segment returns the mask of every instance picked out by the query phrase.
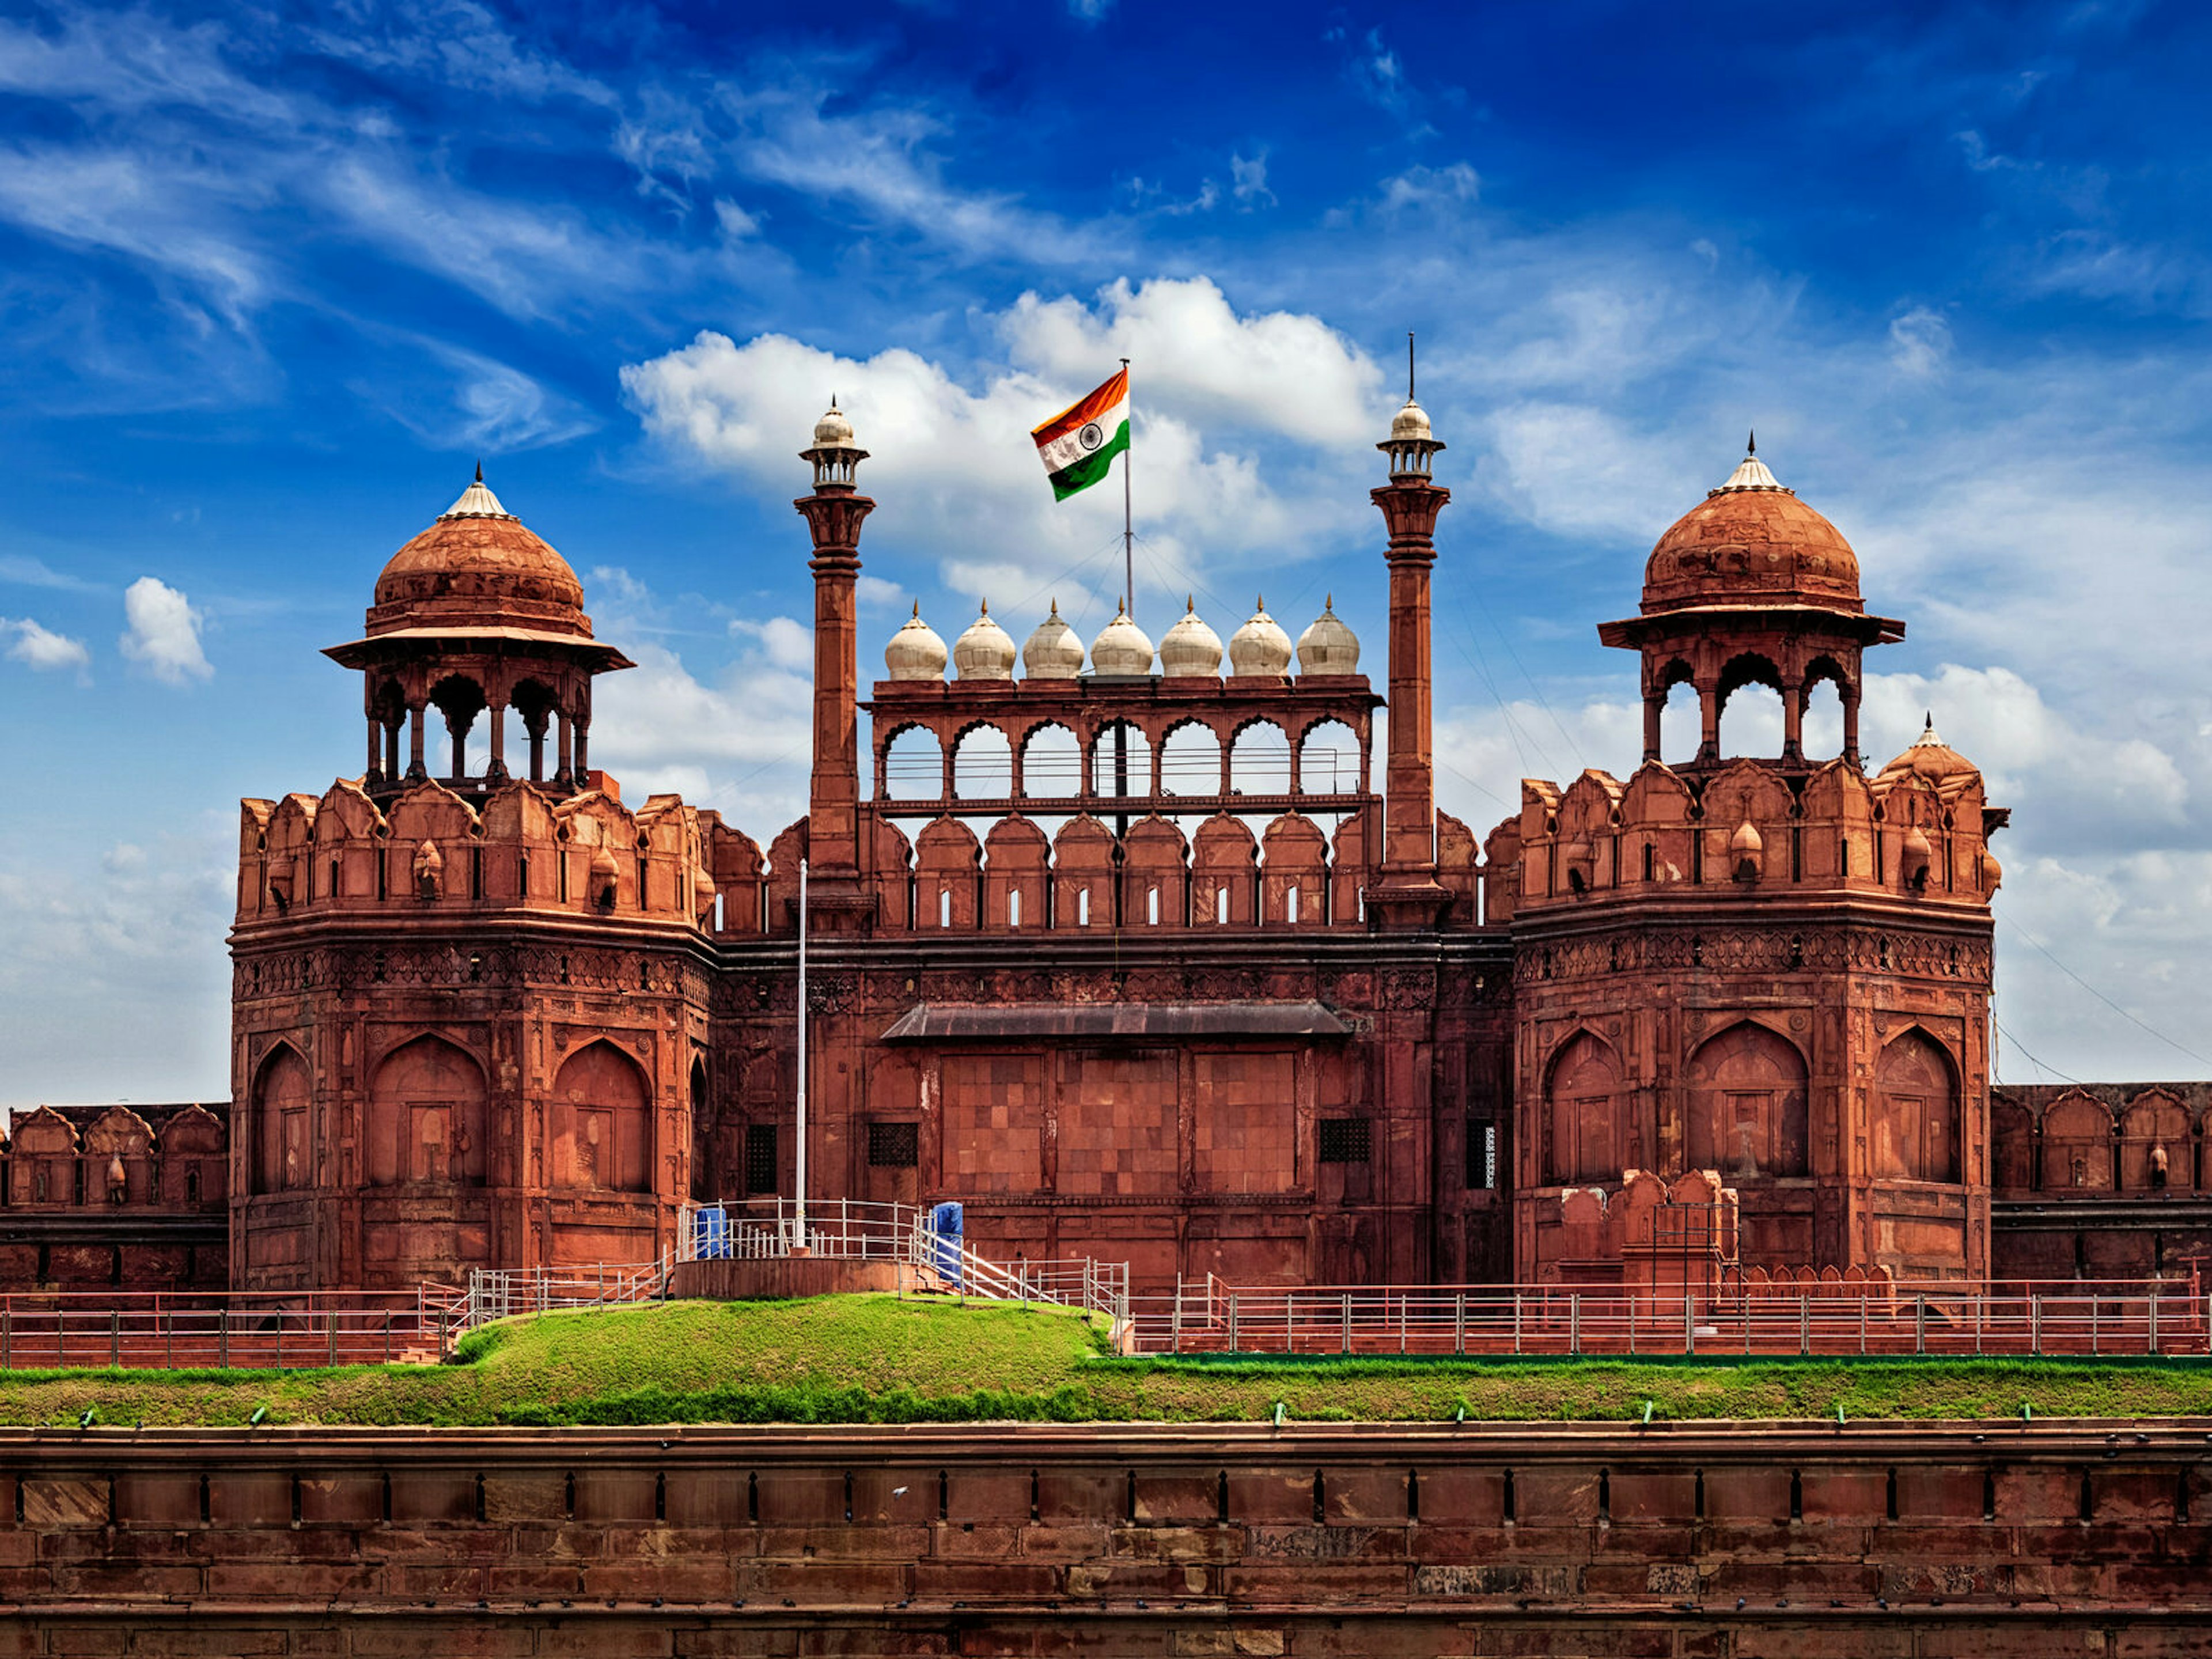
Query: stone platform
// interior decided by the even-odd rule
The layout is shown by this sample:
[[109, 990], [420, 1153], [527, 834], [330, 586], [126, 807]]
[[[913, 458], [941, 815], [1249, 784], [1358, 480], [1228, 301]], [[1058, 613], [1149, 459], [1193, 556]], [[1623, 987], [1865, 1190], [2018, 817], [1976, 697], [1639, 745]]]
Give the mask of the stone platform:
[[908, 1263], [887, 1260], [862, 1260], [808, 1256], [784, 1256], [757, 1260], [713, 1259], [679, 1262], [672, 1269], [668, 1294], [672, 1299], [744, 1300], [782, 1300], [859, 1292], [910, 1292], [921, 1288], [918, 1270]]

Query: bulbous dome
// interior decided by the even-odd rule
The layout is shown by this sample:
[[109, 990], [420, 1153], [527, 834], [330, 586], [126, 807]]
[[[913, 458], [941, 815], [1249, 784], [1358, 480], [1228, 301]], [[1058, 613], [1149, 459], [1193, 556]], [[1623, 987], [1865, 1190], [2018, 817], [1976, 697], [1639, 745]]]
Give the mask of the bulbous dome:
[[1763, 838], [1754, 824], [1746, 819], [1733, 834], [1729, 844], [1730, 852], [1739, 857], [1747, 855], [1756, 856], [1763, 851]]
[[1936, 732], [1930, 713], [1926, 715], [1923, 732], [1914, 743], [1882, 769], [1880, 777], [1886, 778], [1912, 773], [1935, 783], [1964, 774], [1978, 774], [1978, 769], [1963, 756], [1943, 743]]
[[1022, 660], [1025, 677], [1033, 679], [1072, 680], [1079, 676], [1085, 656], [1080, 639], [1060, 616], [1054, 599], [1048, 617], [1037, 626], [1022, 648]]
[[1393, 418], [1389, 439], [1394, 442], [1431, 441], [1433, 436], [1430, 421], [1423, 409], [1410, 398]]
[[978, 618], [957, 639], [951, 653], [957, 678], [963, 680], [1012, 680], [1017, 653], [1012, 639], [988, 616], [987, 601], [981, 607]]
[[1649, 559], [1641, 610], [1648, 614], [1713, 605], [1806, 605], [1854, 612], [1863, 611], [1857, 558], [1844, 537], [1824, 516], [1796, 497], [1752, 452], [1726, 481], [1662, 534]]
[[894, 681], [925, 681], [942, 678], [948, 661], [948, 650], [943, 640], [919, 617], [918, 601], [909, 621], [895, 634], [885, 647], [884, 659], [889, 679]]
[[1324, 611], [1301, 635], [1296, 647], [1300, 675], [1347, 676], [1358, 672], [1360, 648], [1356, 633], [1334, 615], [1332, 594], [1326, 599]]
[[1263, 598], [1255, 598], [1255, 612], [1232, 636], [1228, 647], [1233, 677], [1279, 677], [1286, 673], [1292, 654], [1292, 644], [1287, 634], [1265, 610]]
[[848, 417], [838, 409], [833, 398], [831, 407], [817, 420], [813, 431], [813, 443], [816, 447], [852, 447], [855, 441], [854, 429]]
[[1125, 605], [1114, 619], [1093, 641], [1090, 655], [1094, 674], [1103, 676], [1133, 676], [1150, 675], [1155, 652], [1151, 640], [1128, 617]]
[[591, 637], [580, 582], [560, 555], [507, 510], [483, 481], [480, 467], [476, 479], [443, 514], [394, 554], [377, 579], [368, 630], [372, 635], [409, 625], [504, 626]]
[[1218, 676], [1224, 650], [1218, 635], [1194, 613], [1194, 597], [1187, 596], [1187, 614], [1176, 622], [1162, 639], [1158, 653], [1164, 678], [1197, 678]]

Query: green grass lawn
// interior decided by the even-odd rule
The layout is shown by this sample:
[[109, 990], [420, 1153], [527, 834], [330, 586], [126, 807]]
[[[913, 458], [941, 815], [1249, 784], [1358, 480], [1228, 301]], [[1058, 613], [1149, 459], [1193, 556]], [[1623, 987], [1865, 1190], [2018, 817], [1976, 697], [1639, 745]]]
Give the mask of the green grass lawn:
[[676, 1303], [548, 1316], [493, 1326], [469, 1338], [456, 1364], [288, 1371], [76, 1371], [0, 1373], [0, 1425], [75, 1425], [89, 1407], [106, 1425], [243, 1425], [263, 1406], [267, 1424], [483, 1425], [696, 1422], [1250, 1421], [1268, 1419], [1279, 1401], [1292, 1420], [1632, 1420], [1650, 1400], [1663, 1419], [1826, 1418], [1946, 1419], [2015, 1417], [2027, 1400], [2039, 1417], [2212, 1415], [2212, 1366], [2202, 1362], [1873, 1359], [1779, 1361], [1344, 1359], [1127, 1359], [1106, 1353], [1097, 1322], [1060, 1310], [859, 1296], [785, 1303]]

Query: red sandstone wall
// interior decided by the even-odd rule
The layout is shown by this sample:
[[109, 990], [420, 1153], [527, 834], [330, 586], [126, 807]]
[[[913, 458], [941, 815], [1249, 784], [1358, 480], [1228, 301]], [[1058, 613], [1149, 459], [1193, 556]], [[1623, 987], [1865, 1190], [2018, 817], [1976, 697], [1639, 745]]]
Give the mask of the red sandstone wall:
[[25, 1433], [0, 1434], [0, 1596], [18, 1610], [0, 1625], [0, 1652], [1126, 1654], [2016, 1654], [2112, 1652], [2185, 1652], [2180, 1632], [2212, 1625], [2212, 1474], [2194, 1427], [2095, 1425], [1631, 1431], [1626, 1427], [1107, 1432], [1060, 1429], [513, 1432]]

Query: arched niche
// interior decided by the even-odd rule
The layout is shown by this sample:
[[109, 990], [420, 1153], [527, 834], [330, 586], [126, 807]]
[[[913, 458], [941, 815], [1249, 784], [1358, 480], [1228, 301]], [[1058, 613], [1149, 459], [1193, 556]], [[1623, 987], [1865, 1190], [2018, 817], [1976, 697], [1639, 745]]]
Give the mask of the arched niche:
[[254, 1086], [252, 1188], [256, 1194], [275, 1193], [312, 1185], [312, 1145], [309, 1123], [313, 1094], [312, 1073], [300, 1053], [289, 1044], [279, 1043], [264, 1060]]
[[442, 1037], [425, 1034], [395, 1048], [378, 1063], [370, 1084], [368, 1127], [369, 1182], [375, 1186], [410, 1185], [477, 1187], [485, 1184], [487, 1161], [486, 1084], [483, 1067], [470, 1054]]
[[[1873, 1111], [1869, 1131], [1875, 1175], [1882, 1177], [1950, 1182], [1959, 1179], [1959, 1091], [1949, 1057], [1930, 1036], [1916, 1028], [1902, 1034], [1884, 1047], [1875, 1066]], [[2105, 1164], [2106, 1184], [2109, 1184], [2109, 1137]]]
[[1685, 1151], [1688, 1169], [1720, 1170], [1731, 1181], [1768, 1176], [1800, 1176], [1808, 1174], [1808, 1068], [1796, 1045], [1765, 1026], [1747, 1022], [1729, 1028], [1704, 1042], [1692, 1056], [1686, 1073], [1688, 1109]]
[[648, 1082], [636, 1062], [612, 1043], [600, 1039], [587, 1044], [564, 1060], [555, 1078], [551, 1127], [553, 1184], [583, 1191], [642, 1192], [650, 1191], [651, 1129]]
[[692, 1129], [690, 1179], [691, 1195], [695, 1200], [708, 1201], [716, 1195], [714, 1176], [713, 1137], [716, 1117], [711, 1102], [708, 1069], [704, 1056], [695, 1056], [690, 1072], [688, 1094]]
[[1626, 1094], [1620, 1060], [1612, 1048], [1589, 1031], [1579, 1031], [1558, 1052], [1547, 1071], [1546, 1088], [1545, 1179], [1547, 1184], [1620, 1180], [1626, 1163]]

